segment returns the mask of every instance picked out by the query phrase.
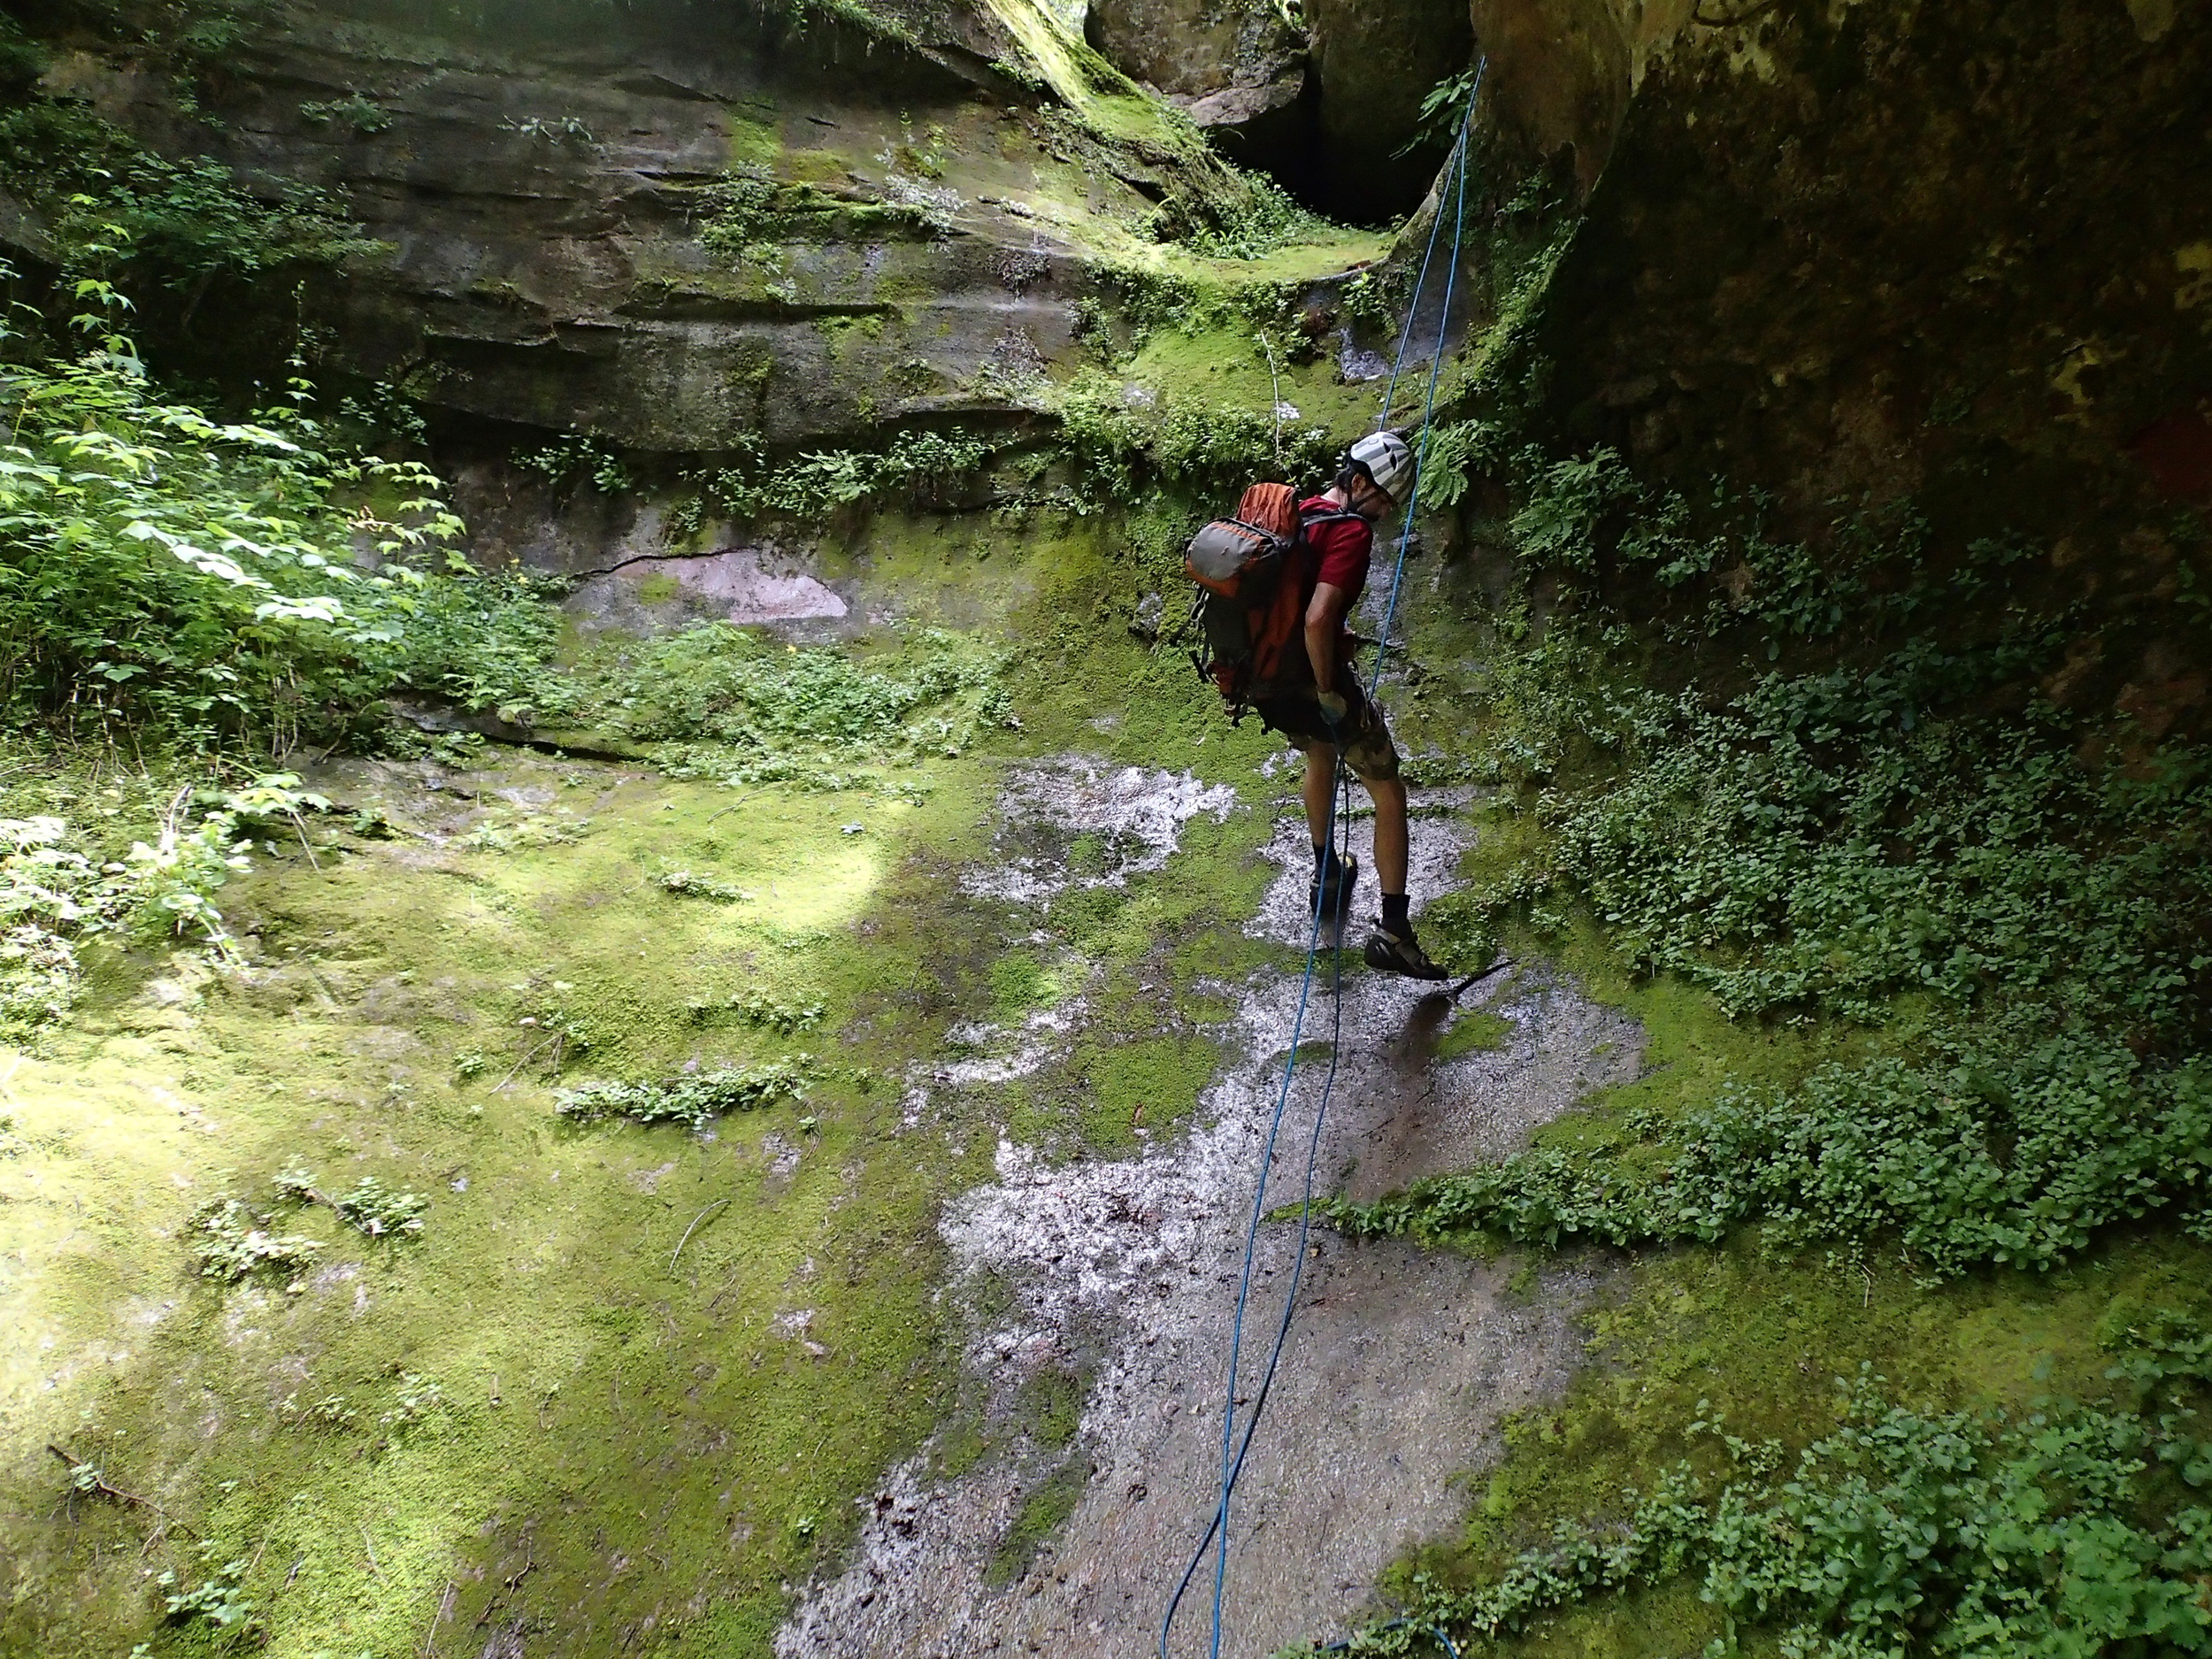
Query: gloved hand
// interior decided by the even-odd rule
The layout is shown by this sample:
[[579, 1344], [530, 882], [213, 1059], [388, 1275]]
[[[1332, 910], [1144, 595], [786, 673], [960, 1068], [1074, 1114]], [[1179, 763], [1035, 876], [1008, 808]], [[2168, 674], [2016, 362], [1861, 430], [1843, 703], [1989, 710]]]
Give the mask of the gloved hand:
[[1332, 728], [1342, 722], [1348, 713], [1348, 702], [1341, 694], [1332, 689], [1325, 689], [1317, 692], [1317, 700], [1325, 720]]

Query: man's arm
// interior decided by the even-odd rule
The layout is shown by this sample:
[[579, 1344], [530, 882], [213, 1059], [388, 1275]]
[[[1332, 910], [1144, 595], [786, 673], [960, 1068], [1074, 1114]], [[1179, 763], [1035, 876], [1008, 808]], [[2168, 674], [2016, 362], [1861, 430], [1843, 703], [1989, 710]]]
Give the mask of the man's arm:
[[1332, 583], [1323, 582], [1317, 584], [1305, 616], [1304, 628], [1306, 646], [1317, 692], [1333, 695], [1337, 664], [1337, 645], [1341, 620], [1347, 607], [1346, 591]]

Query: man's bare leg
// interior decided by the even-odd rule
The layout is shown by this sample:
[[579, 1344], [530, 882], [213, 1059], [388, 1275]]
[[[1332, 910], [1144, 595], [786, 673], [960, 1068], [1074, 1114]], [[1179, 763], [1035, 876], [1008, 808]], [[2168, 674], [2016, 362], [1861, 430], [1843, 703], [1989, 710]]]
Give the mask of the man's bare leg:
[[[1362, 780], [1375, 806], [1374, 855], [1378, 879], [1383, 894], [1406, 894], [1409, 858], [1407, 791], [1402, 780]], [[1334, 784], [1335, 750], [1327, 744], [1313, 744], [1307, 747], [1303, 796], [1312, 843], [1320, 848], [1330, 835], [1331, 798]]]
[[1409, 846], [1407, 792], [1402, 779], [1362, 780], [1374, 803], [1376, 817], [1373, 842], [1376, 871], [1380, 892], [1386, 897], [1406, 895], [1409, 872]]
[[1306, 766], [1303, 785], [1304, 804], [1313, 846], [1320, 849], [1329, 841], [1331, 833], [1331, 799], [1333, 790], [1337, 752], [1332, 745], [1316, 742], [1305, 746]]

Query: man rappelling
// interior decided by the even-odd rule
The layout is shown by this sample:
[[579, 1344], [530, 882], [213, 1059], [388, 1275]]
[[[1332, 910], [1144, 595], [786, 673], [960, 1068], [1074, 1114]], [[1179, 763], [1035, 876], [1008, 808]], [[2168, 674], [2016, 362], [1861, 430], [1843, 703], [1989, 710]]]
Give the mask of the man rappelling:
[[1194, 661], [1215, 680], [1237, 718], [1248, 707], [1305, 754], [1303, 798], [1316, 861], [1309, 900], [1316, 920], [1340, 924], [1349, 910], [1359, 864], [1333, 845], [1332, 803], [1339, 757], [1369, 793], [1375, 808], [1374, 856], [1383, 908], [1379, 926], [1365, 941], [1363, 958], [1374, 969], [1429, 981], [1447, 977], [1421, 948], [1408, 915], [1409, 812], [1399, 759], [1382, 712], [1358, 681], [1347, 618], [1365, 588], [1371, 559], [1374, 524], [1394, 513], [1414, 475], [1414, 458], [1401, 436], [1381, 430], [1353, 444], [1330, 489], [1301, 501], [1284, 485], [1262, 484], [1247, 490], [1234, 518], [1207, 526], [1190, 544], [1187, 566], [1202, 590], [1199, 620], [1208, 650]]

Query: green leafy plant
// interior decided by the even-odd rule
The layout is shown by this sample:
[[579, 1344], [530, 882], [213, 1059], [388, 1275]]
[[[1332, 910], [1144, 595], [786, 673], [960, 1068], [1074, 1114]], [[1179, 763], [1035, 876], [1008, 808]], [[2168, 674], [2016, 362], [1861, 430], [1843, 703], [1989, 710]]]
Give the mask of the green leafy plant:
[[303, 102], [299, 107], [302, 118], [317, 126], [342, 126], [361, 135], [372, 134], [387, 129], [392, 125], [390, 114], [376, 101], [357, 91], [340, 98]]
[[204, 1576], [196, 1585], [187, 1586], [173, 1570], [164, 1570], [154, 1581], [163, 1594], [165, 1617], [174, 1624], [191, 1624], [204, 1621], [223, 1631], [244, 1625], [254, 1617], [255, 1605], [242, 1594], [242, 1584], [250, 1566], [245, 1556], [220, 1563], [217, 1558], [227, 1553], [227, 1547], [211, 1539], [199, 1547]]
[[787, 1036], [814, 1028], [823, 1018], [826, 1010], [822, 1003], [791, 1004], [772, 999], [757, 991], [732, 999], [732, 1005], [748, 1023], [768, 1027]]
[[117, 280], [142, 268], [156, 280], [180, 282], [222, 273], [243, 279], [306, 266], [332, 265], [382, 249], [350, 222], [338, 196], [303, 186], [288, 185], [272, 204], [242, 187], [227, 168], [209, 159], [158, 157], [81, 101], [35, 95], [0, 110], [0, 180], [43, 211], [59, 263], [72, 279], [87, 275]]
[[643, 1124], [674, 1122], [699, 1130], [724, 1114], [758, 1109], [803, 1095], [809, 1056], [794, 1059], [687, 1075], [664, 1083], [591, 1082], [557, 1093], [556, 1112], [572, 1123], [590, 1124], [621, 1117]]
[[657, 884], [664, 891], [684, 896], [699, 897], [723, 903], [749, 902], [755, 895], [727, 884], [687, 870], [664, 872], [657, 878]]
[[[413, 605], [399, 643], [398, 679], [405, 685], [471, 710], [493, 709], [501, 718], [521, 724], [551, 724], [574, 713], [576, 698], [565, 677], [546, 670], [560, 633], [557, 600], [565, 586], [557, 579], [541, 577], [514, 565], [480, 574], [457, 554], [448, 555], [443, 580], [426, 580], [415, 590]], [[473, 733], [444, 734], [446, 745], [480, 746], [483, 740]]]
[[1647, 1120], [1594, 1145], [1540, 1148], [1363, 1206], [1334, 1199], [1325, 1210], [1349, 1233], [1436, 1237], [1476, 1233], [1550, 1247], [1578, 1239], [1624, 1245], [1717, 1240], [1740, 1225], [1758, 1225], [1770, 1249], [1892, 1244], [1924, 1275], [1949, 1277], [1987, 1263], [2047, 1269], [2082, 1252], [2101, 1226], [2159, 1211], [2170, 1212], [2193, 1233], [2212, 1237], [2212, 1061], [2147, 1064], [2121, 1041], [2039, 1033], [2029, 1029], [1946, 1036], [1917, 1062], [1893, 1056], [1822, 1066], [1796, 1088], [1757, 1094], [1738, 1088], [1676, 1125]]
[[776, 458], [757, 449], [741, 451], [726, 465], [687, 474], [705, 506], [738, 519], [783, 518], [812, 520], [864, 502], [906, 502], [926, 505], [950, 501], [1006, 442], [964, 432], [900, 431], [882, 450], [831, 449]]
[[1333, 448], [1327, 430], [1313, 424], [1284, 427], [1278, 454], [1276, 420], [1271, 408], [1210, 407], [1147, 388], [1132, 388], [1093, 367], [1079, 371], [1059, 395], [1063, 449], [1093, 490], [1110, 499], [1132, 499], [1157, 485], [1212, 495], [1233, 494], [1257, 478], [1317, 478], [1325, 467]]
[[1442, 150], [1452, 145], [1465, 115], [1481, 72], [1478, 65], [1472, 65], [1439, 81], [1424, 95], [1417, 112], [1417, 123], [1415, 136], [1394, 154], [1402, 157], [1418, 149]]
[[212, 896], [232, 874], [248, 868], [249, 841], [239, 836], [237, 815], [226, 805], [204, 814], [196, 825], [184, 821], [188, 789], [177, 794], [150, 841], [135, 841], [119, 858], [100, 859], [80, 826], [50, 813], [23, 819], [0, 819], [0, 1025], [26, 1033], [58, 1020], [68, 1010], [80, 975], [78, 947], [90, 938], [195, 934], [224, 962], [234, 960], [234, 949]]
[[630, 476], [615, 453], [588, 434], [572, 433], [541, 449], [518, 456], [518, 465], [542, 474], [557, 486], [570, 486], [588, 480], [604, 495], [626, 495], [633, 487]]
[[363, 1177], [348, 1193], [326, 1194], [316, 1187], [312, 1173], [296, 1163], [288, 1166], [275, 1178], [274, 1185], [280, 1198], [326, 1207], [349, 1225], [369, 1237], [394, 1240], [419, 1234], [423, 1225], [421, 1216], [429, 1201], [414, 1193], [393, 1188], [374, 1177]]
[[[19, 717], [37, 714], [75, 735], [104, 736], [112, 726], [152, 723], [196, 745], [251, 738], [281, 750], [311, 733], [337, 733], [404, 670], [403, 637], [425, 577], [397, 560], [457, 535], [459, 525], [436, 499], [433, 478], [413, 464], [334, 457], [305, 448], [312, 429], [216, 422], [189, 406], [159, 401], [132, 361], [103, 351], [65, 366], [12, 366], [0, 380], [0, 408], [12, 424], [0, 459], [0, 703]], [[380, 569], [357, 566], [357, 538], [373, 545]]]
[[1297, 204], [1275, 180], [1261, 175], [1249, 178], [1247, 196], [1188, 231], [1182, 239], [1193, 251], [1207, 257], [1247, 261], [1261, 258], [1284, 247], [1325, 240], [1341, 234], [1338, 226]]
[[[1879, 1021], [1894, 995], [1928, 991], [1962, 1010], [2035, 996], [2077, 1013], [2124, 1018], [2174, 1033], [2190, 1018], [2212, 900], [2202, 850], [2212, 784], [2193, 749], [2172, 745], [2125, 771], [2084, 763], [2081, 733], [2044, 710], [1989, 719], [1928, 719], [1955, 664], [1906, 653], [1869, 673], [1767, 680], [1726, 706], [1555, 703], [1548, 717], [1635, 760], [1594, 788], [1544, 793], [1532, 808], [1551, 837], [1540, 852], [1444, 907], [1444, 920], [1479, 933], [1509, 915], [1583, 896], [1644, 971], [1675, 972], [1711, 988], [1732, 1014], [1816, 1003], [1859, 1020]], [[1540, 773], [1565, 752], [1557, 729], [1522, 753]]]
[[1461, 1644], [1506, 1639], [1546, 1613], [1686, 1580], [1736, 1633], [1762, 1632], [1780, 1654], [1836, 1656], [1906, 1653], [2212, 1653], [2212, 1612], [2202, 1594], [2212, 1563], [2212, 1513], [2193, 1496], [2212, 1473], [2212, 1460], [2193, 1432], [2205, 1376], [2203, 1336], [2187, 1321], [2170, 1317], [2135, 1340], [2113, 1374], [2137, 1386], [2106, 1405], [2049, 1404], [2018, 1417], [1919, 1410], [1886, 1401], [1870, 1371], [1846, 1386], [1841, 1424], [1792, 1456], [1784, 1446], [1743, 1441], [1716, 1420], [1693, 1425], [1724, 1460], [1724, 1477], [1709, 1482], [1683, 1464], [1615, 1519], [1567, 1522], [1487, 1582], [1460, 1590], [1422, 1578], [1404, 1617], [1356, 1636], [1351, 1653], [1396, 1655], [1428, 1647], [1430, 1628], [1450, 1632]]
[[276, 1233], [271, 1217], [251, 1212], [235, 1198], [223, 1197], [210, 1201], [195, 1211], [190, 1224], [200, 1276], [226, 1283], [237, 1283], [268, 1268], [292, 1276], [313, 1265], [324, 1248], [319, 1240], [303, 1235]]
[[934, 239], [949, 231], [956, 196], [910, 180], [903, 193], [890, 184], [880, 196], [855, 188], [833, 192], [809, 183], [782, 181], [763, 166], [735, 167], [721, 180], [698, 191], [694, 226], [702, 246], [734, 267], [773, 268], [780, 262], [780, 243], [814, 247], [833, 242]]

